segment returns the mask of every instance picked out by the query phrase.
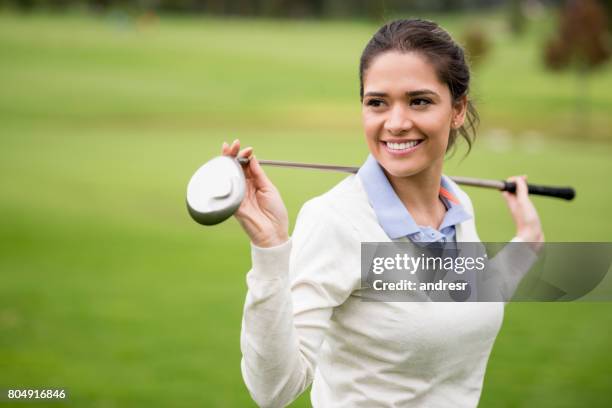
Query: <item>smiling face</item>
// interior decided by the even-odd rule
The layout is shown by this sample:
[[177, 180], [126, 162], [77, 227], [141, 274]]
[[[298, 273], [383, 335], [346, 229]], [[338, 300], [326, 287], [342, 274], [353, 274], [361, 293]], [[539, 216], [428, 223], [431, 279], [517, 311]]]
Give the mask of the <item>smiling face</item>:
[[439, 177], [442, 171], [443, 160], [447, 149], [451, 127], [456, 128], [463, 124], [467, 102], [464, 97], [459, 103], [453, 104], [449, 87], [440, 81], [433, 65], [418, 53], [390, 51], [378, 55], [372, 62], [364, 75], [364, 94], [362, 106], [362, 114], [364, 129], [369, 150], [389, 176], [401, 178], [422, 174], [429, 174]]

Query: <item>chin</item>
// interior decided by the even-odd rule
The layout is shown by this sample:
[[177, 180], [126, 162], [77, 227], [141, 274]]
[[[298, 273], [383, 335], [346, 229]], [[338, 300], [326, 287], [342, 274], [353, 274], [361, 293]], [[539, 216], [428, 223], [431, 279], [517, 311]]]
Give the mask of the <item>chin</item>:
[[384, 161], [380, 162], [379, 160], [380, 165], [384, 168], [387, 173], [395, 177], [400, 178], [408, 177], [413, 176], [421, 172], [423, 169], [408, 163], [391, 163]]

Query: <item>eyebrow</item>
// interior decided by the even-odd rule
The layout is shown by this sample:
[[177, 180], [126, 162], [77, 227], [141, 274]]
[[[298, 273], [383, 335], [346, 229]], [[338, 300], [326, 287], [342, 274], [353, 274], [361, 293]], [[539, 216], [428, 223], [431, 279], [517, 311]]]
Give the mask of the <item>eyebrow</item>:
[[[409, 97], [413, 97], [425, 95], [430, 95], [439, 96], [437, 93], [431, 90], [427, 89], [420, 89], [422, 90], [418, 90], [407, 92], [404, 94]], [[364, 95], [364, 97], [372, 96], [375, 97], [386, 97], [389, 95], [383, 92], [369, 92]]]

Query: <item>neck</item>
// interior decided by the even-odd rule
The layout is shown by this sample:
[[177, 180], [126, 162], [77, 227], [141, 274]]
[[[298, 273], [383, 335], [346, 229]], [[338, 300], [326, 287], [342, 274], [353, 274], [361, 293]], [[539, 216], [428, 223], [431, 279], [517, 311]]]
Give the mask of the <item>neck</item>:
[[436, 228], [440, 225], [446, 211], [444, 204], [440, 200], [439, 193], [442, 171], [442, 163], [437, 166], [432, 166], [425, 170], [415, 175], [406, 177], [396, 177], [385, 172], [394, 190], [417, 224], [424, 226], [432, 226]]

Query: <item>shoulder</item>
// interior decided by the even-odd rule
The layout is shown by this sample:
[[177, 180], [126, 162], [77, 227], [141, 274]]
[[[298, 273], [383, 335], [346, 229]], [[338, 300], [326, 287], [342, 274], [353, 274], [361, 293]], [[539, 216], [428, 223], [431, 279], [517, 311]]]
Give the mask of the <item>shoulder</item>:
[[328, 191], [307, 201], [299, 212], [291, 238], [293, 243], [290, 258], [290, 278], [294, 289], [305, 283], [316, 286], [334, 299], [333, 305], [340, 305], [352, 291], [359, 289], [361, 274], [360, 259], [361, 241], [357, 230], [351, 220], [351, 215], [347, 210], [350, 206], [351, 200], [359, 199], [359, 188], [355, 176], [351, 175], [343, 180]]
[[353, 174], [347, 177], [342, 180], [328, 191], [305, 202], [298, 216], [298, 222], [302, 219], [307, 219], [318, 224], [325, 223], [331, 226], [342, 227], [350, 230], [356, 228], [356, 220], [363, 219], [366, 214], [371, 211], [367, 195], [362, 185], [359, 177]]
[[353, 203], [367, 197], [359, 179], [356, 175], [352, 174], [343, 179], [328, 191], [307, 201], [304, 205], [313, 207], [326, 208], [330, 211], [338, 211], [344, 209], [352, 203]]
[[352, 247], [363, 242], [385, 242], [389, 239], [379, 222], [365, 190], [360, 177], [356, 175], [350, 175], [341, 181], [328, 191], [307, 201], [300, 211], [294, 232], [300, 233], [306, 231], [312, 236], [320, 235], [326, 238], [334, 237]]

